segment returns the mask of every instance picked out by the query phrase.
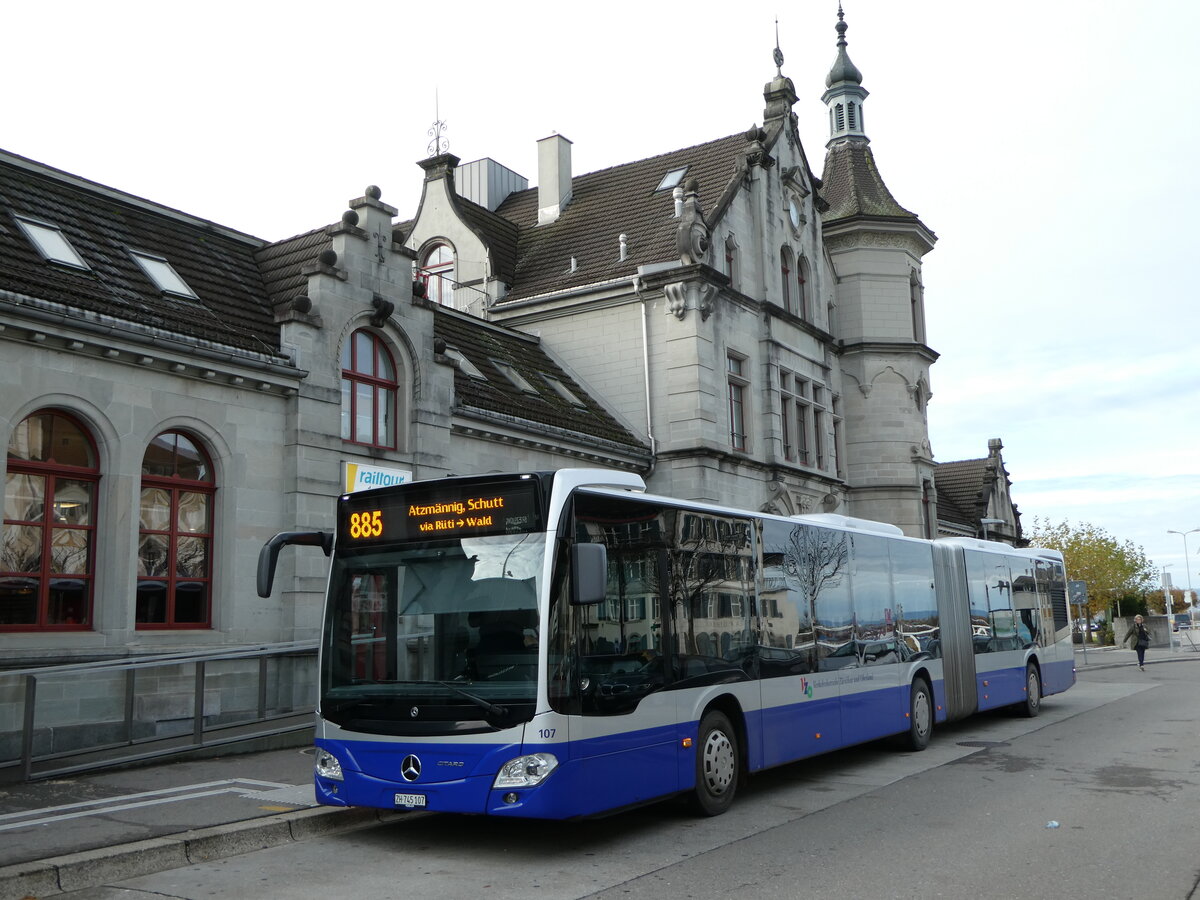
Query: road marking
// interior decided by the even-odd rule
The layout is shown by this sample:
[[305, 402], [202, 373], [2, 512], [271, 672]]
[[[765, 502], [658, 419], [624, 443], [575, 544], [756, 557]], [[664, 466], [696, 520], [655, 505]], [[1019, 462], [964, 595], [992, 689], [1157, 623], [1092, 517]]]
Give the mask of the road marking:
[[162, 789], [0, 815], [0, 831], [4, 831], [86, 817], [226, 794], [235, 794], [250, 799], [260, 800], [267, 799], [298, 806], [315, 805], [311, 785], [292, 785], [248, 779], [228, 779], [224, 780]]

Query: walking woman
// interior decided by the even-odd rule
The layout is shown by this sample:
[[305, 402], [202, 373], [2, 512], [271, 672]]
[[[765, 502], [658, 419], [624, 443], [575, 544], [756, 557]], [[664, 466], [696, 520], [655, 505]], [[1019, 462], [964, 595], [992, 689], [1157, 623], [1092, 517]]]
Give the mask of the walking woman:
[[1139, 614], [1134, 617], [1134, 624], [1128, 631], [1122, 643], [1127, 643], [1134, 638], [1134, 649], [1136, 650], [1139, 668], [1144, 672], [1145, 652], [1150, 642], [1149, 634], [1144, 625], [1144, 618]]

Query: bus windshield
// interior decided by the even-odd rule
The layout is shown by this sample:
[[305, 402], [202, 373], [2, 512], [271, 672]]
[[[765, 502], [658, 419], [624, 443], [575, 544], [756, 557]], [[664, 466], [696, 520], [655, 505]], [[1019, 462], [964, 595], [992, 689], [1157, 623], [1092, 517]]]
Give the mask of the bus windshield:
[[334, 558], [322, 659], [322, 715], [332, 722], [359, 731], [392, 734], [462, 733], [464, 729], [507, 727], [531, 717], [536, 699], [539, 590], [546, 542], [544, 533], [530, 532], [352, 549]]

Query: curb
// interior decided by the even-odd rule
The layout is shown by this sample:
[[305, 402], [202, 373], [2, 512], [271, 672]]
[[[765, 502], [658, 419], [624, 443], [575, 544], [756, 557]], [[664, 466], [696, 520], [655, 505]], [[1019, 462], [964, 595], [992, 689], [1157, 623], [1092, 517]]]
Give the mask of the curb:
[[0, 867], [0, 900], [28, 900], [97, 886], [109, 881], [126, 879], [309, 839], [318, 836], [355, 830], [390, 821], [408, 814], [365, 808], [337, 809], [310, 808], [283, 814], [246, 820], [177, 834]]

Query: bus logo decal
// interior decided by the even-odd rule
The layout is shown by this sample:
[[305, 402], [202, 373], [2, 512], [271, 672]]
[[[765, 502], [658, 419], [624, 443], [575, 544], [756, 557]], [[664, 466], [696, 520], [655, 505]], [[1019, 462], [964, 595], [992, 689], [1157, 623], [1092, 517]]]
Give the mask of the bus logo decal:
[[802, 693], [810, 699], [812, 698], [814, 691], [814, 686], [806, 680], [808, 679], [802, 677], [800, 680], [800, 689]]
[[403, 759], [401, 766], [401, 772], [402, 776], [406, 781], [413, 782], [419, 778], [421, 771], [421, 762], [417, 756], [410, 754]]

